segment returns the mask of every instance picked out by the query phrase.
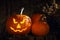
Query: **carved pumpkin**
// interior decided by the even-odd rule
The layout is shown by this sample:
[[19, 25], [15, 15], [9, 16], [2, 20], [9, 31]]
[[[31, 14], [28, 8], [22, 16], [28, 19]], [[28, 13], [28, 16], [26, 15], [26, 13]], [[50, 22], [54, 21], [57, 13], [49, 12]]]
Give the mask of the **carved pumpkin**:
[[[45, 36], [46, 34], [48, 34], [49, 31], [49, 25], [47, 24], [47, 22], [45, 22], [45, 20], [42, 20], [43, 17], [42, 16], [44, 15], [40, 16], [40, 19], [39, 20], [37, 20], [37, 22], [35, 22], [32, 24], [32, 33], [33, 33], [33, 35], [36, 35], [36, 36]], [[35, 15], [36, 16], [36, 15]], [[37, 17], [36, 17], [37, 18]], [[39, 17], [38, 18], [39, 18]]]
[[7, 21], [6, 27], [9, 33], [14, 34], [19, 34], [24, 35], [28, 33], [29, 33], [31, 26], [31, 21], [30, 17], [29, 17], [25, 15], [15, 15], [10, 17], [9, 17]]

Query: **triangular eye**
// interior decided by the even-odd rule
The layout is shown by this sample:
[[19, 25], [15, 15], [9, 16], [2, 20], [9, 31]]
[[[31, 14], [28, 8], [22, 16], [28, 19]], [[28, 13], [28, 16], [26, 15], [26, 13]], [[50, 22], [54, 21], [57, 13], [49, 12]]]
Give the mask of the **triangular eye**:
[[23, 20], [19, 23], [24, 24], [25, 20]]
[[18, 21], [17, 23], [14, 17], [13, 20], [14, 24], [18, 23]]

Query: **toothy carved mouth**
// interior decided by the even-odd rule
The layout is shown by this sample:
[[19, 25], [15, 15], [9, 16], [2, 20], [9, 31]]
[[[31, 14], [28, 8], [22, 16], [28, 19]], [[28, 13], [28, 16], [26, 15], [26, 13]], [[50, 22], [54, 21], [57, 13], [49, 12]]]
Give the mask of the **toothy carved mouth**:
[[26, 30], [28, 29], [26, 28], [25, 28], [21, 30], [15, 30], [15, 29], [11, 27], [9, 28], [15, 32], [22, 32]]

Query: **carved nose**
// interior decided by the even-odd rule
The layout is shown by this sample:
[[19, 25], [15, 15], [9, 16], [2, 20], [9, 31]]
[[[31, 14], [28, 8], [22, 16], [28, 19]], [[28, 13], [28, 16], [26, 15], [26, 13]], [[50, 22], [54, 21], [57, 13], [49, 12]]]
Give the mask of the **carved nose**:
[[19, 24], [18, 23], [17, 28], [21, 29], [21, 25]]

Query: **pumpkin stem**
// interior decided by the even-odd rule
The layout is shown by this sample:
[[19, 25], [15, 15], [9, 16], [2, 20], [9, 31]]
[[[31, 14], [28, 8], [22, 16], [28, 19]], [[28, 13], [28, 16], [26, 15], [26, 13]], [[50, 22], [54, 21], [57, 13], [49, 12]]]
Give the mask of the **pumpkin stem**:
[[21, 15], [22, 15], [24, 8], [22, 8], [21, 11]]
[[40, 22], [42, 22], [46, 21], [46, 16], [43, 14], [40, 20]]

